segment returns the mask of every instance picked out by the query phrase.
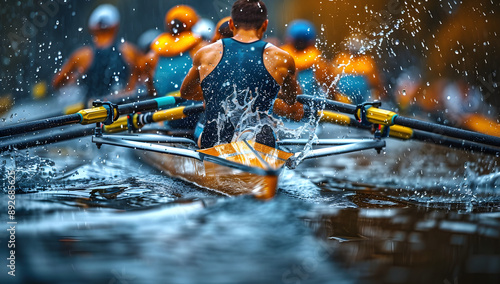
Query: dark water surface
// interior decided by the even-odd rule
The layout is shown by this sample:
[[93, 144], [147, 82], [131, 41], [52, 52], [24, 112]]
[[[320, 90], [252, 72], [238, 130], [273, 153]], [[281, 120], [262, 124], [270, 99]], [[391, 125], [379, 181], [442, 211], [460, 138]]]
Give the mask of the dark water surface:
[[[500, 187], [499, 159], [416, 143], [388, 142], [386, 152], [379, 155], [371, 151], [340, 156], [305, 163], [295, 170], [284, 170], [278, 196], [269, 202], [262, 202], [250, 197], [229, 198], [165, 176], [143, 163], [130, 151], [105, 146], [99, 151], [85, 138], [56, 147], [44, 148], [10, 157], [2, 156], [2, 171], [16, 168], [16, 277], [8, 276], [7, 193], [0, 195], [2, 229], [0, 235], [0, 283], [472, 283], [500, 283]], [[331, 128], [323, 132], [336, 131], [343, 128]]]

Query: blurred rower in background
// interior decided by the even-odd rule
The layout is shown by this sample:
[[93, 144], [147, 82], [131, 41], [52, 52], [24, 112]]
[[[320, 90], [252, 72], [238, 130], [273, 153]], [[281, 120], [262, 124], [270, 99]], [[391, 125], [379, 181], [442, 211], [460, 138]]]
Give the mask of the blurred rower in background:
[[468, 85], [464, 80], [452, 81], [442, 79], [434, 83], [436, 90], [442, 95], [440, 96], [445, 109], [444, 116], [449, 122], [452, 125], [491, 135], [500, 137], [500, 126], [499, 122], [488, 118], [487, 113], [491, 114], [492, 108], [488, 110], [488, 106], [484, 103], [484, 99], [478, 87]]
[[347, 40], [346, 47], [347, 51], [339, 54], [335, 57], [330, 68], [330, 76], [336, 83], [330, 86], [329, 82], [323, 82], [330, 87], [329, 94], [334, 94], [336, 100], [347, 103], [358, 104], [369, 101], [378, 100], [385, 98], [385, 91], [374, 59], [369, 55], [365, 54], [365, 44], [367, 44], [364, 39], [354, 34]]
[[[493, 108], [488, 106], [484, 101], [484, 99], [478, 87], [472, 86], [466, 83], [465, 80], [452, 80], [441, 78], [432, 82], [416, 100], [419, 105], [434, 105], [433, 109], [427, 108], [428, 113], [438, 122], [461, 128], [467, 129], [495, 136], [500, 137], [500, 126], [497, 115], [495, 115]], [[497, 120], [492, 119], [491, 117], [497, 117]]]
[[62, 67], [60, 72], [56, 74], [53, 80], [53, 88], [58, 89], [65, 86], [76, 84], [84, 87], [84, 101], [86, 104], [95, 99], [102, 99], [110, 95], [134, 90], [137, 78], [133, 74], [137, 65], [137, 49], [125, 41], [119, 42], [117, 37], [120, 21], [120, 16], [118, 11], [113, 5], [105, 4], [97, 7], [92, 13], [89, 19], [88, 26], [94, 43], [90, 46], [84, 46], [74, 52]]
[[166, 31], [156, 38], [152, 44], [150, 53], [151, 61], [150, 67], [151, 69], [151, 81], [157, 96], [164, 96], [174, 92], [178, 92], [185, 76], [192, 65], [192, 57], [202, 45], [203, 39], [199, 36], [193, 33], [192, 29], [198, 21], [199, 17], [194, 9], [185, 5], [178, 5], [168, 11], [165, 18]]
[[396, 82], [394, 97], [398, 108], [399, 112], [435, 122], [475, 131], [494, 136], [500, 137], [500, 122], [494, 108], [486, 103], [479, 87], [470, 85], [464, 80], [453, 80], [446, 78], [438, 78], [433, 80], [428, 84], [423, 84], [418, 74], [418, 69], [413, 68], [403, 73]]
[[290, 54], [294, 58], [297, 71], [297, 78], [302, 91], [302, 93], [310, 95], [320, 95], [320, 85], [316, 79], [315, 74], [320, 61], [321, 53], [315, 46], [316, 36], [316, 30], [314, 26], [311, 22], [304, 20], [295, 20], [289, 24], [286, 34], [286, 44], [280, 47]]
[[[310, 95], [316, 95], [325, 96], [320, 83], [320, 78], [326, 78], [326, 75], [321, 75], [328, 73], [329, 69], [327, 65], [321, 57], [321, 52], [315, 47], [316, 35], [316, 30], [313, 24], [305, 20], [295, 20], [289, 24], [286, 34], [286, 44], [280, 47], [294, 58], [299, 89], [299, 93]], [[297, 102], [293, 105], [289, 105], [280, 100], [276, 100], [273, 107], [274, 114], [296, 121], [310, 118], [305, 113], [303, 104]]]
[[[158, 96], [173, 95], [178, 96], [183, 81], [192, 65], [192, 59], [194, 55], [199, 49], [207, 44], [200, 35], [194, 33], [193, 28], [198, 22], [200, 18], [194, 9], [186, 5], [179, 5], [170, 9], [165, 16], [165, 24], [166, 31], [156, 38], [151, 45], [151, 50], [148, 60], [149, 87], [153, 90], [153, 95]], [[194, 115], [184, 119], [167, 122], [167, 130], [189, 130], [194, 129], [198, 120], [198, 116]], [[190, 104], [190, 102], [184, 104]]]
[[139, 93], [142, 93], [142, 89], [145, 89], [146, 93], [150, 94], [154, 94], [154, 87], [151, 83], [149, 74], [151, 69], [150, 65], [152, 64], [150, 53], [151, 53], [151, 47], [156, 38], [162, 34], [159, 30], [155, 29], [151, 29], [142, 33], [138, 39], [137, 44], [139, 49], [140, 57], [137, 68], [139, 72], [137, 80], [138, 84], [138, 89]]

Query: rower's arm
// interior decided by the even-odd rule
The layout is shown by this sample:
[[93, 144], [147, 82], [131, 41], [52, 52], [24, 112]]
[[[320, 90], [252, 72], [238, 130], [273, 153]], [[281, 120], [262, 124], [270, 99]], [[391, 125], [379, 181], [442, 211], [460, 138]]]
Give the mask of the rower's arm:
[[201, 86], [200, 74], [199, 70], [201, 65], [201, 59], [200, 61], [201, 54], [197, 53], [193, 59], [193, 65], [186, 76], [183, 82], [180, 91], [182, 99], [183, 98], [190, 100], [203, 101], [203, 94]]
[[300, 86], [298, 83], [296, 76], [296, 68], [295, 63], [292, 57], [288, 53], [284, 53], [282, 60], [286, 69], [285, 75], [283, 81], [282, 87], [277, 99], [275, 100], [273, 108], [273, 112], [278, 115], [283, 116], [296, 121], [300, 121], [306, 114], [303, 104], [299, 103], [296, 99], [297, 95], [300, 91]]
[[156, 67], [158, 63], [158, 58], [157, 54], [153, 51], [149, 51], [142, 59], [143, 63], [142, 64], [143, 69], [142, 74], [145, 78], [145, 84], [147, 88], [148, 92], [148, 94], [152, 96], [156, 96], [158, 95], [154, 85], [155, 80], [154, 79], [154, 74]]
[[61, 68], [61, 71], [54, 76], [53, 83], [53, 87], [57, 89], [65, 85], [71, 83], [75, 83], [76, 79], [85, 74], [90, 67], [93, 59], [93, 53], [92, 48], [88, 47], [83, 47], [74, 52]]
[[283, 100], [279, 98], [275, 100], [273, 108], [273, 112], [277, 115], [282, 116], [295, 121], [299, 121], [304, 118], [306, 112], [305, 112], [303, 104], [296, 102], [292, 105], [287, 104]]
[[287, 53], [283, 51], [282, 58], [282, 62], [284, 65], [285, 70], [283, 73], [283, 81], [281, 91], [278, 96], [279, 99], [283, 100], [286, 104], [290, 105], [294, 105], [296, 102], [296, 97], [300, 89], [296, 76], [296, 68], [294, 60], [292, 56]]
[[124, 91], [127, 92], [134, 92], [138, 81], [142, 71], [141, 60], [141, 53], [137, 47], [130, 43], [126, 42], [120, 45], [120, 50], [125, 61], [129, 68], [130, 72], [129, 81], [127, 82], [127, 86]]
[[278, 115], [291, 119], [295, 121], [299, 121], [305, 117], [306, 113], [304, 105], [296, 101], [296, 97], [300, 89], [300, 87], [295, 76], [295, 71], [289, 75], [291, 76], [286, 77], [283, 84], [282, 89], [274, 103], [273, 112]]
[[287, 77], [286, 77], [283, 84], [282, 89], [278, 97], [283, 100], [283, 101], [289, 105], [293, 105], [296, 101], [296, 97], [299, 90], [299, 86], [295, 77], [296, 76], [289, 76]]

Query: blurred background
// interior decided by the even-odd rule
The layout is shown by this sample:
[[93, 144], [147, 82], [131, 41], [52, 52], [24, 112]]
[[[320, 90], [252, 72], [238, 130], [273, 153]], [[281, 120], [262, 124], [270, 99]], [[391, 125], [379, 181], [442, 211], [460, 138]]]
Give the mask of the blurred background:
[[[268, 2], [271, 26], [267, 36], [276, 38], [284, 43], [284, 33], [288, 22], [298, 18], [307, 19], [314, 23], [318, 32], [317, 44], [327, 59], [331, 59], [345, 48], [345, 40], [354, 34], [363, 36], [368, 42], [366, 52], [373, 56], [384, 79], [384, 86], [391, 99], [401, 95], [401, 90], [407, 93], [408, 86], [400, 86], [402, 77], [410, 80], [415, 93], [411, 98], [424, 101], [441, 80], [459, 82], [481, 94], [480, 99], [487, 107], [482, 109], [497, 120], [500, 107], [500, 92], [498, 87], [500, 16], [500, 3], [493, 0], [462, 0], [419, 1], [381, 0], [365, 1], [347, 0], [311, 1], [289, 0], [273, 0]], [[48, 82], [75, 48], [92, 43], [87, 26], [88, 17], [94, 8], [103, 3], [111, 3], [119, 8], [121, 15], [120, 37], [135, 44], [142, 32], [154, 28], [164, 31], [164, 14], [175, 4], [187, 4], [193, 6], [202, 17], [216, 21], [228, 15], [232, 0], [212, 0], [206, 1], [182, 0], [141, 1], [137, 0], [108, 1], [92, 0], [79, 1], [71, 0], [57, 0], [25, 1], [3, 0], [0, 10], [1, 57], [0, 80], [0, 96], [10, 94], [16, 101], [32, 99], [32, 87], [39, 82]], [[46, 93], [51, 94], [50, 83]]]

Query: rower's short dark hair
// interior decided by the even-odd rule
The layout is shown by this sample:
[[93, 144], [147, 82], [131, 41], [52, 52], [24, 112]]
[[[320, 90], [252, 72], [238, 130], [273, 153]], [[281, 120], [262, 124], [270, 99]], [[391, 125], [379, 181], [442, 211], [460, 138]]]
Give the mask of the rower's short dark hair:
[[259, 29], [268, 18], [267, 8], [263, 1], [259, 0], [238, 0], [232, 5], [231, 16], [235, 27], [245, 29]]
[[229, 21], [225, 21], [219, 28], [218, 31], [220, 34], [222, 38], [229, 38], [233, 37], [233, 32], [230, 28], [229, 23]]

